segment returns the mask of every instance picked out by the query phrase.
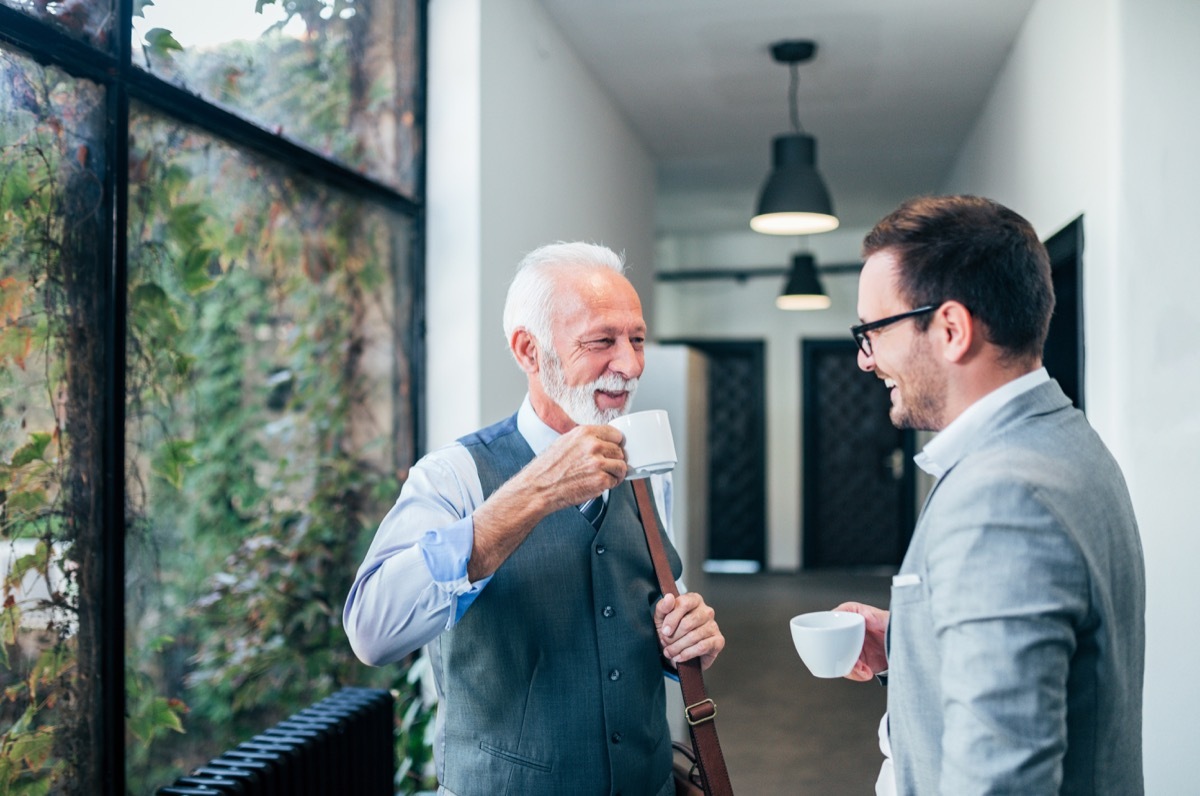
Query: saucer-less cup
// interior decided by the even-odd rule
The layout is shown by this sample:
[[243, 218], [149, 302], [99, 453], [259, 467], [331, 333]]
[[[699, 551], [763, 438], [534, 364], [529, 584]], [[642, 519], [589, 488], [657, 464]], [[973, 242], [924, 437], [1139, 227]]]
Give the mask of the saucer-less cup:
[[672, 470], [677, 460], [673, 439], [666, 410], [648, 410], [628, 414], [617, 418], [608, 424], [621, 431], [624, 436], [623, 446], [628, 467], [626, 480], [642, 478]]
[[791, 635], [796, 649], [806, 666], [814, 676], [824, 678], [835, 678], [844, 676], [851, 671], [862, 650], [865, 634], [865, 621], [863, 616], [857, 613], [841, 611], [823, 611], [798, 615], [790, 620]]

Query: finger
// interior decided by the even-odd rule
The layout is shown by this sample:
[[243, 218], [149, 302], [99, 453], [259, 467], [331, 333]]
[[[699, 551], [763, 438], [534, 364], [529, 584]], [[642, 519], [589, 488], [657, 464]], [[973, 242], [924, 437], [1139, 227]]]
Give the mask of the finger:
[[684, 593], [675, 599], [673, 608], [665, 616], [660, 628], [665, 641], [669, 641], [710, 620], [712, 616], [706, 615], [702, 611], [694, 617], [697, 611], [706, 607], [696, 594]]
[[679, 630], [673, 638], [659, 638], [663, 648], [663, 654], [667, 657], [673, 659], [681, 654], [690, 647], [703, 641], [720, 636], [719, 628], [715, 622], [710, 620], [688, 631]]
[[666, 594], [655, 604], [654, 615], [654, 619], [657, 630], [661, 633], [665, 632], [664, 624], [668, 614], [675, 608], [675, 596], [671, 594]]
[[628, 464], [623, 458], [621, 459], [607, 459], [604, 465], [604, 471], [610, 477], [610, 481], [605, 488], [612, 489], [623, 481], [628, 471]]
[[624, 444], [624, 435], [620, 430], [612, 426], [606, 425], [587, 425], [576, 427], [578, 434], [587, 436], [614, 445], [619, 448]]
[[709, 658], [709, 664], [724, 646], [724, 638], [718, 633], [714, 633], [693, 639], [691, 634], [679, 643], [664, 651], [664, 655], [677, 664], [697, 658]]
[[859, 659], [855, 664], [851, 671], [844, 676], [848, 679], [861, 682], [871, 680], [874, 676], [869, 666]]
[[677, 607], [675, 612], [679, 617], [670, 616], [665, 624], [674, 627], [674, 632], [666, 641], [673, 641], [706, 625], [712, 625], [715, 629], [715, 611], [701, 599], [697, 598], [684, 605]]

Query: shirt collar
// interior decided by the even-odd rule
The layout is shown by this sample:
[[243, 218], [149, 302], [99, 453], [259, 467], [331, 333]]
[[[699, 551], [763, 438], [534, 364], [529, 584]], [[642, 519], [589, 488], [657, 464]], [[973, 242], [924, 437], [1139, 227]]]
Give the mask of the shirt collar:
[[517, 415], [517, 429], [529, 445], [535, 456], [539, 455], [561, 435], [543, 422], [533, 408], [530, 397], [527, 392]]
[[948, 425], [914, 457], [915, 463], [934, 478], [940, 478], [965, 454], [967, 447], [980, 429], [998, 413], [1008, 403], [1023, 393], [1050, 380], [1047, 371], [1044, 366], [1007, 383], [989, 393], [972, 404]]

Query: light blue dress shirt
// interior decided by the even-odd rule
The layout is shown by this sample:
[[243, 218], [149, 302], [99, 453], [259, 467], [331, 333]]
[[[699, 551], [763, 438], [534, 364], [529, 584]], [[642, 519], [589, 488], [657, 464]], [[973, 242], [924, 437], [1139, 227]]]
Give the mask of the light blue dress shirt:
[[[473, 457], [456, 441], [426, 455], [413, 466], [397, 500], [380, 525], [348, 595], [343, 613], [343, 624], [356, 655], [369, 665], [382, 665], [400, 659], [436, 638], [440, 633], [454, 626], [490, 581], [490, 577], [471, 582], [466, 573], [474, 541], [473, 512], [485, 501]], [[536, 456], [540, 454], [560, 436], [538, 417], [526, 395], [517, 415], [517, 428]], [[651, 486], [664, 530], [673, 542], [671, 478], [669, 473], [651, 478]]]

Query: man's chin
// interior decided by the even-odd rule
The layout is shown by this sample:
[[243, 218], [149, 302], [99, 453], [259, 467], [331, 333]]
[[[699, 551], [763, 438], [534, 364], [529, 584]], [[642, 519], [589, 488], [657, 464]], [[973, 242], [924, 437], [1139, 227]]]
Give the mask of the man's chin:
[[627, 413], [627, 405], [619, 408], [614, 408], [604, 409], [597, 407], [595, 414], [595, 424], [600, 425], [607, 424], [619, 417]]
[[576, 405], [575, 407], [562, 407], [564, 411], [572, 421], [579, 425], [605, 425], [625, 413], [625, 408], [615, 409], [603, 409], [593, 403], [590, 407]]

